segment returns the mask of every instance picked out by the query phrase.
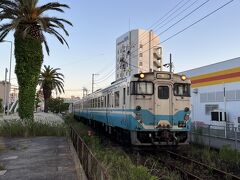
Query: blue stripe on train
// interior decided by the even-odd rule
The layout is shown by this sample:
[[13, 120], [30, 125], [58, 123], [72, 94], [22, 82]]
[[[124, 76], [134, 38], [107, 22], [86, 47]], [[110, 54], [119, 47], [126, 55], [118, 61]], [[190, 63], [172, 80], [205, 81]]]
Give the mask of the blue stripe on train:
[[[152, 131], [154, 129], [143, 129], [143, 128], [139, 122], [134, 118], [132, 114], [124, 114], [126, 113], [133, 112], [133, 113], [137, 112], [141, 114], [141, 120], [142, 118], [144, 124], [147, 125], [156, 125], [158, 124], [160, 120], [165, 120], [169, 122], [174, 125], [178, 125], [178, 121], [183, 121], [185, 116], [186, 112], [182, 111], [178, 111], [175, 115], [153, 115], [150, 111], [146, 110], [142, 110], [138, 111], [131, 109], [124, 110], [120, 109], [115, 109], [108, 111], [107, 110], [108, 115], [106, 114], [106, 110], [101, 109], [95, 110], [97, 109], [88, 109], [90, 110], [85, 110], [80, 113], [81, 112], [76, 112], [74, 113], [75, 115], [89, 119], [93, 119], [100, 122], [113, 126], [121, 127], [122, 128], [132, 130], [137, 130], [141, 131], [142, 130], [147, 131], [145, 130], [150, 130]], [[173, 129], [171, 130], [185, 131], [189, 131], [191, 121], [188, 121], [187, 126], [186, 128], [178, 129]]]

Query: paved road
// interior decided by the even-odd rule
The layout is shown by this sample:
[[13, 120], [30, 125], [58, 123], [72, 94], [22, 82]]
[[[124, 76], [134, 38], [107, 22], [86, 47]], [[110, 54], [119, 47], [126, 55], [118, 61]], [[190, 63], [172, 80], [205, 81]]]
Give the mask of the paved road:
[[0, 139], [0, 143], [1, 149], [6, 149], [0, 152], [0, 163], [4, 166], [7, 171], [4, 175], [0, 175], [0, 180], [73, 180], [77, 179], [77, 175], [74, 161], [69, 146], [67, 139], [64, 137], [37, 137], [33, 138], [24, 138]]

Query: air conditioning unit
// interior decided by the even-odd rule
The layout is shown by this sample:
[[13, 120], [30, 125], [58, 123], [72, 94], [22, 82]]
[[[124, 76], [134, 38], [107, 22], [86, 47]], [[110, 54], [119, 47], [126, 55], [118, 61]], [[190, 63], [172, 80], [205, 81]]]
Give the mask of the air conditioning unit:
[[227, 121], [227, 116], [226, 112], [220, 111], [212, 111], [211, 114], [211, 120], [214, 121]]

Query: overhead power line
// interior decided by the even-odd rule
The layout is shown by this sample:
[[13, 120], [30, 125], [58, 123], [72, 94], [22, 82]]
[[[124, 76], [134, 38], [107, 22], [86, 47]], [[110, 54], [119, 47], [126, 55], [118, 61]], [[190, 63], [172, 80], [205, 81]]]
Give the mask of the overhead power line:
[[[182, 0], [176, 4], [173, 8], [166, 13], [154, 23], [148, 28], [146, 29], [150, 30], [153, 29], [157, 27], [162, 23], [164, 22], [174, 14], [188, 3], [192, 0], [187, 0], [183, 5], [178, 8], [177, 7], [183, 2], [185, 1], [183, 0]], [[146, 31], [139, 36], [139, 41], [140, 41], [144, 38], [148, 31]], [[133, 41], [136, 41], [132, 46], [138, 45], [137, 44], [137, 38]], [[175, 12], [172, 12], [173, 11]]]
[[[176, 22], [160, 33], [156, 36], [154, 37], [149, 41], [142, 45], [144, 46], [148, 44], [157, 38], [161, 35], [166, 32], [173, 27], [182, 21], [195, 12], [205, 5], [205, 4], [209, 2], [211, 0], [207, 0], [201, 4], [186, 15]], [[140, 49], [141, 48], [138, 48], [133, 51], [130, 53], [132, 54]], [[152, 49], [151, 47], [149, 50]]]
[[[205, 19], [215, 13], [220, 10], [234, 1], [235, 0], [231, 0], [229, 1], [213, 11], [201, 18], [193, 23], [186, 27], [174, 34], [163, 41], [157, 44], [158, 45], [162, 44], [166, 42], [172, 38], [183, 32], [193, 26]], [[142, 52], [143, 53], [147, 52], [148, 51], [149, 51], [155, 47], [152, 47]], [[137, 56], [133, 56], [132, 58], [136, 57]]]
[[160, 43], [162, 43], [162, 44], [167, 41], [181, 33], [193, 26], [203, 20], [215, 13], [220, 10], [234, 1], [235, 0], [230, 0], [232, 1], [229, 1], [218, 8], [205, 16], [200, 19], [196, 21], [190, 25], [179, 31], [173, 35], [169, 37]]

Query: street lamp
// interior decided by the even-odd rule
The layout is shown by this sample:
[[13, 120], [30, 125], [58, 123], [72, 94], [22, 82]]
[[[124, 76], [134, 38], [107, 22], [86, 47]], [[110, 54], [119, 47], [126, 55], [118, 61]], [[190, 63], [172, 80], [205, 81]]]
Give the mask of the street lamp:
[[10, 99], [11, 83], [11, 68], [12, 60], [12, 56], [13, 42], [8, 40], [3, 40], [0, 42], [5, 43], [3, 42], [10, 43], [11, 46], [10, 51], [10, 60], [9, 75], [9, 92], [8, 96], [7, 109], [7, 115], [9, 115], [9, 110], [10, 102], [9, 103]]

